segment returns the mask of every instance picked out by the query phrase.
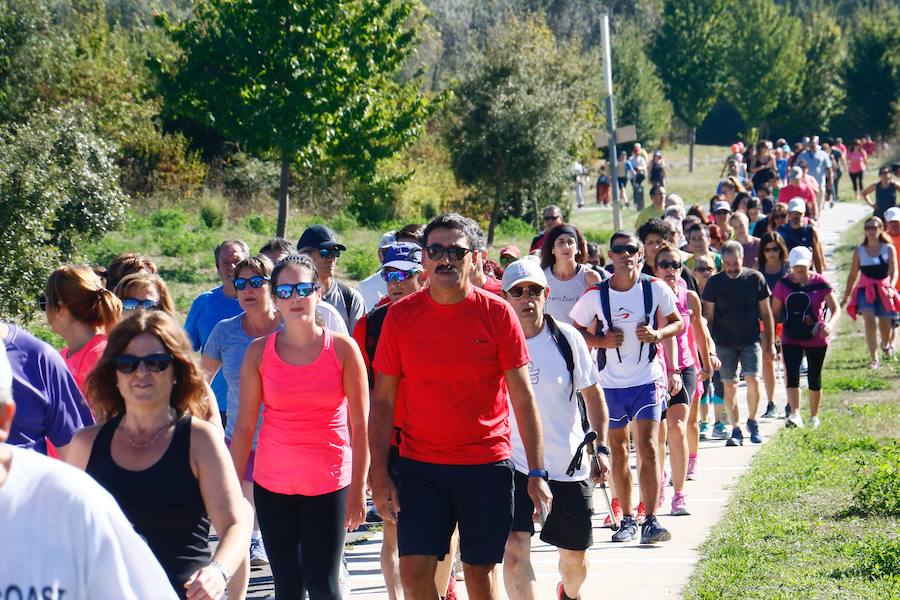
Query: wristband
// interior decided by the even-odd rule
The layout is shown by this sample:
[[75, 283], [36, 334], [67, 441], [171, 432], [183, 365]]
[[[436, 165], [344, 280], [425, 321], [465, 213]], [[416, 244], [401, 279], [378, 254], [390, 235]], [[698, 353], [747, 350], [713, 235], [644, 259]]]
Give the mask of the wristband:
[[215, 559], [211, 561], [209, 566], [211, 566], [215, 568], [219, 571], [223, 578], [226, 586], [230, 583], [231, 577], [220, 562]]
[[533, 469], [528, 472], [528, 478], [534, 477], [538, 477], [546, 481], [549, 479], [549, 474], [547, 470], [543, 469]]
[[609, 447], [601, 445], [597, 444], [599, 445], [595, 445], [595, 451], [608, 457], [610, 456], [610, 451]]

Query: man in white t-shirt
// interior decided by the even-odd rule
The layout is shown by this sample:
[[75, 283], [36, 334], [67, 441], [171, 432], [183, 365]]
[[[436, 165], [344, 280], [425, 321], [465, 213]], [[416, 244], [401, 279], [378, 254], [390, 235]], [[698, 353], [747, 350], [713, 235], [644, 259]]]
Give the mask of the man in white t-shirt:
[[0, 598], [49, 598], [71, 600], [106, 598], [133, 600], [176, 599], [175, 594], [163, 570], [144, 541], [136, 533], [112, 497], [84, 472], [35, 452], [6, 444], [15, 410], [12, 395], [12, 374], [4, 346], [0, 346], [0, 541]]
[[[591, 468], [591, 475], [596, 483], [604, 483], [607, 477], [609, 449], [606, 445], [608, 422], [606, 405], [598, 383], [598, 376], [585, 341], [575, 328], [565, 323], [555, 323], [544, 311], [549, 292], [548, 281], [538, 262], [530, 257], [510, 263], [505, 270], [502, 283], [505, 296], [514, 309], [525, 334], [530, 359], [528, 370], [539, 409], [544, 439], [544, 461], [553, 495], [552, 507], [543, 525], [540, 540], [557, 547], [560, 555], [557, 597], [563, 600], [578, 598], [580, 589], [587, 576], [586, 550], [593, 545], [591, 516], [593, 488], [589, 480], [589, 468], [586, 462], [576, 467], [572, 457], [583, 452], [582, 442], [585, 438], [576, 390], [581, 391], [589, 424], [596, 435], [597, 468]], [[511, 459], [515, 468], [514, 517], [504, 556], [504, 581], [509, 598], [532, 600], [536, 598], [536, 581], [530, 558], [530, 538], [534, 533], [533, 515], [538, 511], [527, 494], [528, 465], [513, 411], [510, 415], [512, 451]], [[565, 345], [573, 368], [571, 374], [561, 347], [556, 340]]]
[[[614, 267], [614, 275], [599, 286], [588, 290], [577, 302], [570, 313], [575, 326], [583, 334], [589, 347], [598, 348], [598, 360], [601, 364], [600, 383], [605, 393], [609, 414], [613, 482], [621, 501], [624, 515], [619, 529], [613, 536], [613, 541], [626, 541], [636, 539], [638, 524], [632, 515], [631, 492], [632, 485], [629, 464], [629, 439], [626, 426], [631, 422], [641, 467], [639, 472], [641, 499], [646, 511], [646, 518], [641, 531], [641, 544], [668, 541], [671, 537], [668, 531], [660, 526], [655, 516], [658, 500], [660, 457], [657, 438], [667, 388], [673, 395], [681, 389], [680, 374], [674, 366], [664, 369], [656, 344], [664, 344], [667, 356], [677, 356], [674, 338], [682, 326], [674, 294], [668, 286], [656, 279], [641, 275], [642, 244], [634, 233], [621, 231], [611, 237], [609, 256]], [[591, 333], [595, 321], [597, 334]]]

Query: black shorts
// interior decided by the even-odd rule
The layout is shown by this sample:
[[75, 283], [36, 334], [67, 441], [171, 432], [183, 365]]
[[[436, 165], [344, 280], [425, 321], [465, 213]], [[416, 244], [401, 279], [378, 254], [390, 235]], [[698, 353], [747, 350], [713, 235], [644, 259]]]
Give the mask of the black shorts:
[[[588, 481], [566, 482], [549, 480], [549, 486], [553, 495], [552, 507], [540, 534], [541, 540], [556, 547], [574, 551], [583, 551], [589, 549], [593, 543], [591, 515], [593, 499], [593, 487]], [[532, 536], [535, 532], [532, 516], [534, 505], [527, 491], [528, 477], [524, 474], [516, 471], [514, 476], [515, 486], [515, 508], [512, 531], [528, 532]]]
[[389, 452], [387, 466], [388, 474], [396, 488], [398, 486], [397, 463], [399, 459], [399, 449], [397, 446], [391, 445]]
[[400, 507], [398, 526], [399, 556], [416, 555], [436, 556], [441, 560], [449, 551], [450, 538], [455, 527], [459, 525], [460, 547], [462, 562], [474, 565], [490, 565], [502, 562], [503, 556], [513, 517], [513, 469], [509, 460], [483, 465], [442, 465], [422, 462], [400, 457], [397, 462], [398, 488]]

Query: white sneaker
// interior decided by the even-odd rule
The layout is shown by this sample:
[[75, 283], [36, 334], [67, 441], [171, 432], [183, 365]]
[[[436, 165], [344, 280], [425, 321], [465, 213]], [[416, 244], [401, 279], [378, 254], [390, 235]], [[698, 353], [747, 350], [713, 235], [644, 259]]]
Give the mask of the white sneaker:
[[802, 418], [799, 414], [795, 414], [797, 415], [792, 415], [788, 417], [786, 423], [786, 427], [790, 427], [803, 428], [804, 426]]
[[814, 429], [818, 428], [821, 424], [820, 419], [816, 416], [811, 416], [809, 422], [810, 426]]

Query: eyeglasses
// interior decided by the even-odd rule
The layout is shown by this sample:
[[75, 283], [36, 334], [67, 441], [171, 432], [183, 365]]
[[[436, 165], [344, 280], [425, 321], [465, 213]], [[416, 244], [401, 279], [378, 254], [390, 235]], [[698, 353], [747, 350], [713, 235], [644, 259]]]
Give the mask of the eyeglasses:
[[637, 245], [631, 244], [616, 244], [612, 245], [610, 249], [613, 254], [622, 254], [626, 253], [630, 255], [634, 255], [638, 253], [639, 249]]
[[442, 259], [445, 253], [451, 261], [461, 261], [468, 252], [475, 252], [470, 249], [458, 246], [442, 246], [437, 244], [433, 244], [426, 247], [425, 249], [429, 259], [436, 261]]
[[772, 218], [775, 219], [786, 219], [788, 215], [786, 214], [779, 214], [777, 215], [772, 215]]
[[246, 290], [248, 283], [251, 288], [260, 289], [264, 284], [270, 280], [270, 278], [262, 275], [256, 275], [248, 278], [234, 278], [233, 284], [236, 290], [241, 291]]
[[695, 273], [696, 272], [706, 273], [709, 272], [714, 272], [715, 268], [711, 266], [701, 267], [702, 266], [698, 266], [694, 268]]
[[325, 258], [334, 257], [335, 259], [339, 258], [341, 254], [341, 250], [335, 247], [330, 248], [320, 248], [319, 253], [320, 257]]
[[871, 230], [878, 230], [879, 228], [878, 226], [873, 224], [874, 225], [866, 225], [864, 226], [864, 230], [868, 231]]
[[522, 297], [527, 291], [528, 297], [535, 298], [542, 294], [545, 288], [538, 285], [530, 285], [525, 288], [517, 287], [512, 288], [506, 291], [506, 294], [511, 298], [517, 299]]
[[663, 269], [667, 269], [671, 268], [677, 270], [682, 268], [682, 261], [677, 261], [661, 260], [657, 262], [657, 268]]
[[121, 373], [128, 374], [135, 372], [142, 361], [149, 371], [158, 373], [166, 370], [174, 359], [172, 355], [168, 353], [158, 353], [140, 357], [132, 355], [120, 355], [112, 359], [115, 369]]
[[778, 246], [769, 246], [764, 248], [764, 252], [780, 252], [780, 247]]
[[296, 290], [298, 297], [304, 298], [310, 296], [320, 287], [318, 283], [310, 282], [302, 282], [294, 284], [282, 284], [275, 287], [274, 292], [275, 296], [280, 299], [290, 299]]
[[544, 215], [543, 219], [545, 220], [543, 221], [549, 221], [558, 220], [562, 218], [561, 215]]
[[42, 295], [37, 299], [37, 303], [41, 311], [45, 312], [46, 311], [47, 303], [46, 296]]
[[405, 281], [413, 277], [420, 272], [416, 270], [410, 270], [406, 271], [381, 271], [381, 278], [387, 283], [397, 283]]
[[126, 298], [122, 300], [123, 310], [129, 311], [138, 309], [149, 310], [156, 310], [159, 306], [158, 301], [151, 300], [147, 299], [143, 300], [135, 298]]

